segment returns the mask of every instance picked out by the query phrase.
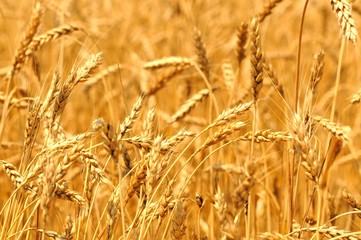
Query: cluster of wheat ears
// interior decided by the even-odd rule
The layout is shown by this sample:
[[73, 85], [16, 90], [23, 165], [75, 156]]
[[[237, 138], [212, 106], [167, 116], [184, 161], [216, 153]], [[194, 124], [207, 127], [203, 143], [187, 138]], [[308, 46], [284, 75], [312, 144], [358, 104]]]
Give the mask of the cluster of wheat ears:
[[165, 1], [53, 1], [49, 0], [11, 1], [0, 2], [0, 80], [0, 158], [3, 171], [0, 172], [0, 239], [316, 239], [361, 239], [361, 180], [360, 153], [361, 119], [359, 103], [361, 99], [358, 36], [356, 21], [361, 12], [360, 1], [337, 0], [311, 1], [268, 0], [264, 1]]

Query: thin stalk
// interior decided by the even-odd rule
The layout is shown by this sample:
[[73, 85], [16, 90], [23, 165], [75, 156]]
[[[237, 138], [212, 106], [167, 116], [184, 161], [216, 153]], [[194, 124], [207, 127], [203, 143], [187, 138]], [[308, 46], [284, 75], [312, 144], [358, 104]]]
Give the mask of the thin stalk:
[[345, 44], [345, 38], [343, 37], [341, 41], [341, 45], [339, 55], [337, 70], [336, 76], [336, 80], [334, 89], [334, 93], [333, 97], [331, 113], [330, 120], [332, 122], [334, 122], [335, 109], [336, 107], [338, 91], [339, 87], [341, 72], [342, 66], [342, 62], [344, 50]]
[[[252, 137], [250, 153], [249, 164], [253, 161], [254, 161], [254, 154], [255, 134], [256, 130], [257, 114], [257, 101], [255, 98], [254, 107], [254, 113], [252, 131]], [[248, 202], [247, 209], [248, 207], [247, 214], [247, 223], [248, 221], [246, 232], [246, 239], [251, 239], [251, 235], [252, 229], [253, 224], [251, 223], [252, 219], [251, 209], [252, 207], [252, 190], [251, 190], [248, 198]], [[247, 168], [247, 164], [246, 162], [246, 166]]]
[[295, 102], [294, 106], [295, 110], [295, 114], [299, 112], [299, 93], [300, 75], [300, 70], [301, 52], [302, 39], [303, 33], [303, 29], [306, 11], [309, 1], [310, 0], [306, 0], [304, 6], [301, 19], [300, 29], [298, 43], [297, 62], [296, 76], [295, 95]]

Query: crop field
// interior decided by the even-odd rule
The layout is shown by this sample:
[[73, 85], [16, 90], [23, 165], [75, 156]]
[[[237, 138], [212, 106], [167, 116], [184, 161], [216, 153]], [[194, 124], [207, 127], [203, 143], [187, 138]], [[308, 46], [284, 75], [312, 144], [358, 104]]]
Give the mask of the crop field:
[[233, 240], [250, 239], [361, 239], [361, 124], [361, 55], [358, 31], [361, 24], [361, 0], [252, 0], [103, 0], [0, 0], [0, 240], [36, 240], [154, 239]]

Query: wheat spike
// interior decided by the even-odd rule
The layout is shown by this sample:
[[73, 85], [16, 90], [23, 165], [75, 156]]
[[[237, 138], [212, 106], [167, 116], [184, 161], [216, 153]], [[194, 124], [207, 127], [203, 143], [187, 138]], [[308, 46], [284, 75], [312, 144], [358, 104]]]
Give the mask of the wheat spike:
[[71, 71], [66, 81], [60, 89], [56, 99], [53, 107], [53, 111], [52, 122], [54, 122], [56, 117], [62, 114], [63, 111], [70, 95], [74, 88], [78, 83], [83, 82], [90, 78], [91, 74], [94, 73], [95, 69], [98, 68], [101, 63], [102, 58], [102, 54], [100, 53], [96, 53], [98, 54], [93, 55], [86, 63], [75, 72], [74, 70]]
[[119, 145], [117, 139], [117, 134], [114, 128], [110, 123], [106, 123], [104, 128], [103, 129], [102, 133], [103, 137], [104, 145], [105, 148], [116, 163], [118, 162], [119, 150]]
[[218, 126], [222, 126], [230, 122], [239, 116], [243, 114], [250, 109], [253, 104], [253, 102], [248, 102], [248, 103], [236, 105], [236, 106], [230, 109], [226, 110], [223, 111], [213, 122], [210, 126], [211, 127]]
[[[357, 201], [356, 200], [352, 194], [345, 189], [343, 189], [342, 194], [343, 199], [347, 202], [350, 207], [351, 207], [356, 211], [361, 211], [361, 203]], [[357, 215], [360, 219], [361, 217], [361, 213], [357, 213]]]
[[199, 152], [213, 145], [218, 143], [223, 140], [228, 136], [234, 132], [241, 129], [245, 126], [245, 123], [241, 121], [239, 122], [231, 123], [226, 125], [219, 130], [205, 141], [205, 143], [196, 151]]
[[263, 84], [263, 57], [261, 45], [260, 32], [259, 27], [260, 29], [258, 18], [254, 18], [251, 20], [250, 27], [250, 48], [251, 54], [250, 58], [251, 64], [251, 75], [252, 85], [254, 100], [258, 100], [258, 96]]
[[222, 64], [222, 71], [225, 84], [229, 90], [233, 90], [233, 88], [235, 80], [235, 73], [232, 64], [228, 62], [226, 62]]
[[171, 238], [175, 240], [181, 240], [185, 233], [186, 227], [184, 223], [187, 215], [185, 207], [183, 202], [179, 201], [176, 204], [175, 208], [173, 211], [172, 227], [171, 232]]
[[281, 96], [284, 97], [284, 90], [283, 86], [280, 82], [272, 65], [265, 57], [264, 60], [263, 68], [265, 72], [266, 73]]
[[207, 55], [206, 48], [202, 39], [202, 36], [200, 31], [196, 29], [195, 29], [193, 33], [193, 37], [194, 41], [195, 49], [198, 59], [198, 64], [201, 70], [207, 79], [209, 79], [210, 71], [209, 65], [209, 61]]
[[78, 193], [74, 191], [68, 189], [67, 185], [64, 181], [62, 184], [56, 184], [54, 193], [57, 198], [68, 200], [72, 202], [74, 202], [80, 205], [85, 205], [85, 199]]
[[159, 77], [156, 79], [156, 83], [148, 89], [145, 93], [146, 96], [151, 96], [155, 94], [161, 89], [171, 80], [176, 76], [183, 72], [188, 66], [177, 66], [163, 74]]
[[12, 181], [16, 188], [22, 186], [25, 180], [23, 176], [19, 173], [15, 166], [10, 163], [7, 162], [3, 160], [1, 160], [2, 165], [5, 172], [10, 179]]
[[358, 91], [358, 92], [353, 95], [352, 94], [351, 100], [351, 104], [355, 104], [360, 103], [361, 99], [361, 89], [359, 90]]
[[271, 130], [267, 129], [268, 130], [263, 130], [257, 131], [254, 133], [254, 137], [252, 131], [247, 133], [244, 135], [236, 139], [236, 141], [252, 141], [253, 136], [255, 140], [255, 142], [259, 143], [264, 142], [271, 142], [275, 141], [276, 142], [283, 141], [287, 141], [292, 140], [292, 134], [288, 132], [272, 132]]
[[205, 100], [208, 96], [210, 92], [208, 89], [202, 89], [202, 90], [193, 95], [193, 96], [184, 103], [176, 113], [171, 116], [169, 121], [167, 122], [172, 123], [178, 121], [183, 118], [199, 103]]
[[239, 66], [244, 58], [245, 58], [246, 54], [246, 47], [248, 35], [248, 24], [245, 22], [241, 22], [240, 26], [237, 29], [237, 38], [236, 55], [238, 63]]
[[332, 8], [336, 15], [338, 19], [339, 24], [346, 39], [350, 40], [354, 44], [356, 44], [357, 39], [358, 35], [358, 30], [357, 32], [355, 21], [352, 16], [352, 8], [350, 3], [346, 0], [330, 0], [330, 1]]
[[311, 181], [318, 182], [318, 175], [319, 167], [316, 154], [316, 150], [312, 145], [311, 138], [311, 134], [307, 130], [307, 125], [302, 121], [300, 116], [296, 113], [294, 120], [294, 125], [293, 130], [294, 132], [293, 137], [296, 153], [300, 155], [302, 164], [306, 171], [306, 175]]
[[351, 132], [351, 128], [347, 126], [338, 126], [336, 123], [332, 122], [328, 119], [324, 118], [320, 116], [316, 116], [312, 118], [312, 119], [317, 122], [327, 130], [329, 131], [336, 137], [342, 141], [349, 141], [349, 135]]
[[188, 59], [188, 58], [172, 56], [173, 57], [168, 57], [151, 61], [144, 64], [143, 67], [148, 70], [153, 70], [168, 67], [179, 67], [183, 68], [193, 65], [192, 60]]
[[265, 18], [271, 14], [273, 9], [275, 8], [277, 4], [283, 1], [284, 0], [269, 0], [264, 6], [261, 12], [258, 14], [259, 22], [263, 22]]
[[311, 82], [310, 80], [311, 85], [311, 89], [313, 94], [315, 94], [315, 91], [316, 87], [321, 79], [323, 74], [324, 60], [324, 52], [325, 51], [321, 50], [314, 55], [314, 59], [311, 71]]
[[133, 106], [133, 107], [129, 115], [130, 116], [127, 116], [122, 124], [120, 124], [119, 131], [118, 140], [121, 140], [124, 136], [125, 134], [131, 130], [132, 126], [138, 117], [144, 99], [144, 95], [141, 95], [137, 100]]
[[95, 75], [90, 77], [88, 81], [87, 80], [83, 88], [85, 92], [89, 91], [90, 88], [94, 85], [101, 80], [106, 78], [110, 75], [113, 74], [113, 75], [119, 71], [119, 72], [122, 71], [123, 67], [122, 65], [118, 64], [114, 64], [107, 67]]
[[15, 55], [11, 70], [8, 74], [9, 79], [12, 79], [17, 72], [21, 69], [26, 60], [26, 53], [29, 48], [38, 29], [41, 22], [41, 19], [43, 15], [43, 7], [40, 1], [37, 1], [35, 4], [28, 28], [27, 29], [25, 35], [20, 43], [20, 46], [17, 51]]
[[37, 51], [46, 44], [61, 37], [72, 33], [76, 31], [82, 30], [81, 28], [73, 25], [64, 25], [66, 26], [61, 26], [50, 30], [43, 34], [34, 38], [33, 39], [27, 48], [25, 54], [26, 59], [28, 59]]
[[40, 117], [42, 104], [39, 97], [37, 97], [34, 101], [32, 105], [30, 107], [27, 117], [26, 127], [25, 134], [24, 149], [22, 158], [26, 158], [27, 156], [30, 152], [32, 148], [36, 138], [40, 124], [41, 116]]

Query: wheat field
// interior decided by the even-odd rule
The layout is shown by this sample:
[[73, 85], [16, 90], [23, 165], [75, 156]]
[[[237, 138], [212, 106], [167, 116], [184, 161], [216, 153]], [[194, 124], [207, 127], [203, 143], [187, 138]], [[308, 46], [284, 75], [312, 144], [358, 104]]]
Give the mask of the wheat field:
[[301, 1], [279, 0], [153, 0], [126, 1], [52, 0], [1, 0], [0, 8], [0, 239], [93, 239], [353, 239], [361, 239], [361, 142], [361, 78], [358, 27], [361, 20], [361, 0], [339, 0]]

